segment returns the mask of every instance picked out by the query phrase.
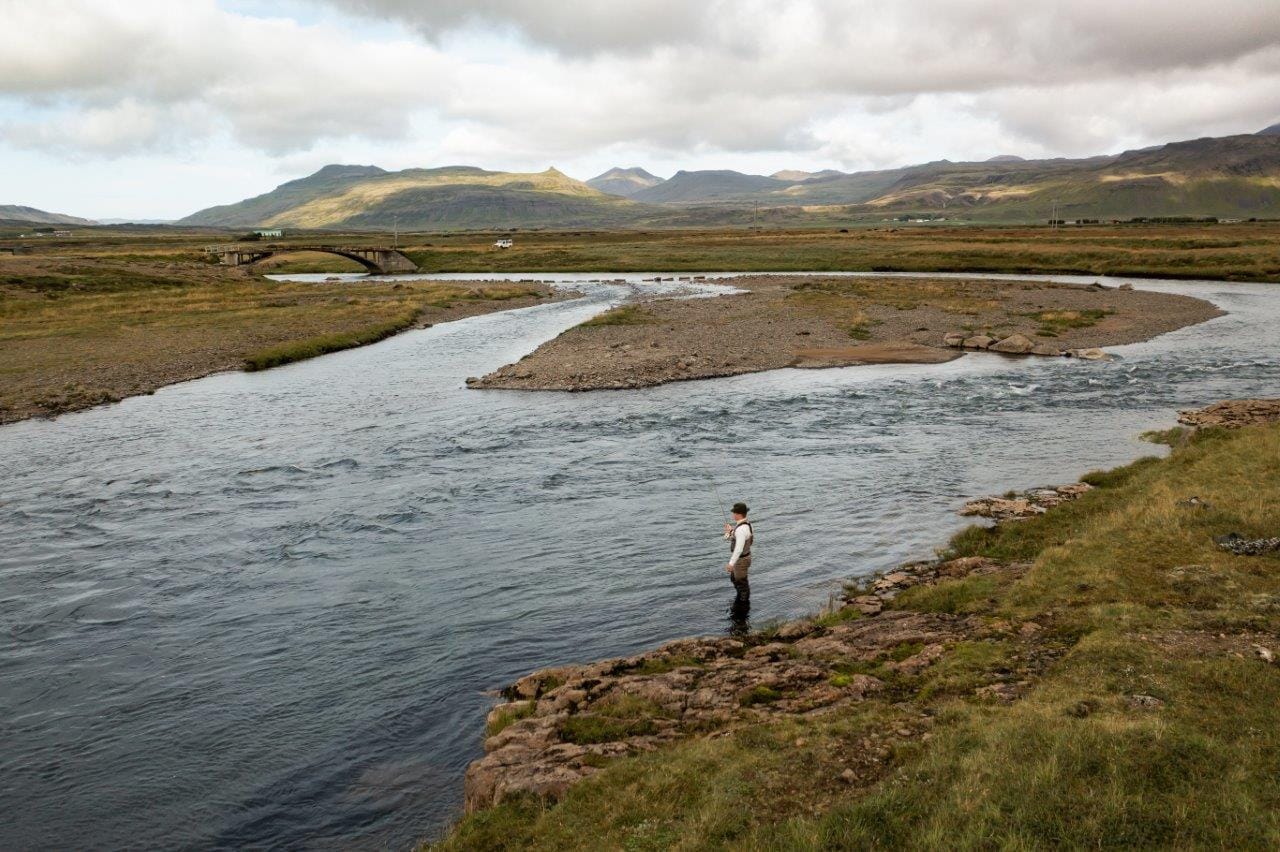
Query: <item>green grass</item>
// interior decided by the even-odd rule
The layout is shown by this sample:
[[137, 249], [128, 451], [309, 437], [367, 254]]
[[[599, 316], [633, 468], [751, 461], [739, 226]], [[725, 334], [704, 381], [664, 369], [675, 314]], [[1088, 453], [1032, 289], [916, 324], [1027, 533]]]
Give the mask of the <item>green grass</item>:
[[1062, 331], [1091, 327], [1107, 316], [1112, 315], [1115, 311], [1103, 309], [1085, 309], [1081, 310], [1047, 310], [1028, 315], [1041, 324], [1036, 335], [1047, 337], [1057, 337]]
[[688, 655], [671, 655], [673, 656], [646, 659], [642, 664], [631, 670], [630, 674], [641, 675], [653, 675], [665, 673], [679, 668], [692, 667], [702, 668], [703, 664], [698, 660]]
[[[891, 679], [884, 695], [817, 718], [758, 719], [724, 737], [690, 739], [642, 757], [616, 760], [554, 805], [526, 800], [468, 816], [440, 846], [445, 849], [796, 849], [1277, 848], [1280, 838], [1280, 669], [1255, 658], [1251, 643], [1280, 646], [1280, 556], [1236, 557], [1216, 549], [1212, 536], [1231, 530], [1262, 536], [1280, 530], [1280, 426], [1228, 432], [1204, 430], [1179, 443], [1167, 459], [1146, 459], [1094, 478], [1098, 489], [1034, 519], [956, 535], [950, 552], [1028, 560], [1027, 572], [950, 581], [935, 591], [905, 591], [894, 606], [938, 612], [968, 612], [990, 630], [951, 645], [939, 661], [918, 674]], [[843, 766], [878, 750], [880, 762], [850, 785], [839, 780]], [[877, 674], [879, 663], [850, 659], [829, 682], [847, 686], [855, 673]], [[1022, 683], [1020, 699], [1009, 703], [976, 694], [984, 685]], [[929, 719], [930, 738], [885, 739], [885, 733]], [[1016, 628], [1029, 620], [1042, 628], [1029, 640]], [[895, 648], [892, 659], [917, 651], [914, 641]], [[1212, 509], [1184, 505], [1189, 495], [1199, 495]]]
[[580, 327], [590, 328], [595, 327], [643, 325], [652, 321], [652, 315], [642, 307], [637, 305], [625, 305], [610, 309], [580, 324]]
[[652, 719], [621, 719], [596, 715], [574, 715], [565, 720], [560, 729], [560, 736], [565, 741], [580, 745], [604, 743], [623, 740], [631, 737], [655, 734], [657, 729]]
[[380, 341], [412, 326], [417, 321], [418, 311], [411, 311], [393, 320], [355, 331], [324, 335], [278, 345], [250, 355], [245, 359], [245, 371], [258, 371], [291, 363]]
[[782, 693], [774, 688], [763, 685], [758, 685], [745, 692], [739, 699], [740, 705], [744, 707], [750, 707], [755, 705], [772, 703], [782, 698]]
[[498, 712], [497, 717], [486, 725], [486, 736], [494, 736], [513, 723], [522, 719], [531, 717], [535, 711], [535, 704], [532, 700], [511, 709], [506, 709]]

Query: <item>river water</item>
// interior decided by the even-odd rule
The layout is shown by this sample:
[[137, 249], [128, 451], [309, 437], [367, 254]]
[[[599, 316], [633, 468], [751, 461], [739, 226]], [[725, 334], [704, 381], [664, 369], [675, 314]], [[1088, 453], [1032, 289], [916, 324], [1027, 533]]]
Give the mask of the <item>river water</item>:
[[675, 637], [725, 631], [732, 591], [722, 571], [721, 502], [750, 502], [758, 541], [753, 576], [754, 625], [812, 611], [845, 579], [927, 555], [962, 523], [954, 511], [969, 496], [1060, 481], [1159, 451], [1134, 437], [1144, 429], [1171, 425], [1177, 408], [1280, 392], [1280, 288], [1270, 285], [1135, 281], [1138, 287], [1202, 296], [1231, 314], [1118, 352], [1113, 364], [972, 355], [948, 364], [773, 372], [624, 392], [577, 394], [465, 391], [463, 379], [493, 370], [629, 294], [626, 286], [581, 283], [590, 276], [548, 276], [575, 280], [587, 296], [402, 334], [379, 344], [261, 373], [217, 375], [92, 411], [0, 429], [0, 848], [402, 848], [437, 833], [458, 812], [464, 766], [477, 755], [492, 690], [537, 667], [634, 652]]

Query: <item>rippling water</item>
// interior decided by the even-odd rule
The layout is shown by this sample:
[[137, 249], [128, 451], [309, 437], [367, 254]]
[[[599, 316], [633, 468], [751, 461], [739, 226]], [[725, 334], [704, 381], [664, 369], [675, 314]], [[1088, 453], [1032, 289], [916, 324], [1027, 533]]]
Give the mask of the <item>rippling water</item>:
[[1157, 450], [1134, 440], [1142, 429], [1169, 425], [1177, 408], [1280, 390], [1280, 291], [1275, 286], [1143, 281], [1136, 286], [1208, 297], [1231, 315], [1118, 351], [1124, 359], [1110, 364], [972, 356], [944, 365], [783, 371], [634, 391], [575, 394], [466, 391], [462, 379], [497, 368], [625, 295], [627, 287], [586, 284], [587, 297], [410, 332], [373, 346], [261, 373], [218, 375], [85, 413], [0, 428], [0, 738], [0, 848], [404, 847], [436, 832], [457, 813], [464, 765], [478, 754], [488, 691], [544, 665], [628, 653], [677, 636], [724, 631], [732, 589], [723, 577], [719, 499], [749, 501], [758, 538], [752, 586], [755, 622], [801, 614], [823, 603], [841, 579], [926, 555], [961, 523], [953, 512], [966, 496], [1065, 480]]

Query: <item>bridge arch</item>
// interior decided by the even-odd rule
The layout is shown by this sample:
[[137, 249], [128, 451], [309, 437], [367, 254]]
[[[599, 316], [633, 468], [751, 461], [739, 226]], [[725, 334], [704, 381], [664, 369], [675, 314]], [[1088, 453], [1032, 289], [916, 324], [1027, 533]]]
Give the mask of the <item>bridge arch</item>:
[[218, 256], [221, 265], [234, 266], [252, 265], [273, 256], [299, 252], [319, 252], [337, 255], [357, 262], [369, 272], [380, 274], [415, 272], [419, 269], [409, 258], [397, 249], [386, 247], [315, 245], [233, 245], [229, 246], [213, 246], [206, 248], [206, 253]]

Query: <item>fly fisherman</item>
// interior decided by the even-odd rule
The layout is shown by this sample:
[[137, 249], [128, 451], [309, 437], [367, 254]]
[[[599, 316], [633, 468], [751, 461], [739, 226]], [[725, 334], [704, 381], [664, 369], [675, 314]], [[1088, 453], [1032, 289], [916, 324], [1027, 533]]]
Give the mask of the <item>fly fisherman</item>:
[[736, 590], [736, 605], [749, 605], [750, 593], [748, 573], [752, 560], [753, 529], [747, 518], [748, 508], [743, 502], [737, 502], [732, 508], [733, 524], [726, 523], [724, 537], [730, 542], [731, 556], [726, 566], [726, 570]]

